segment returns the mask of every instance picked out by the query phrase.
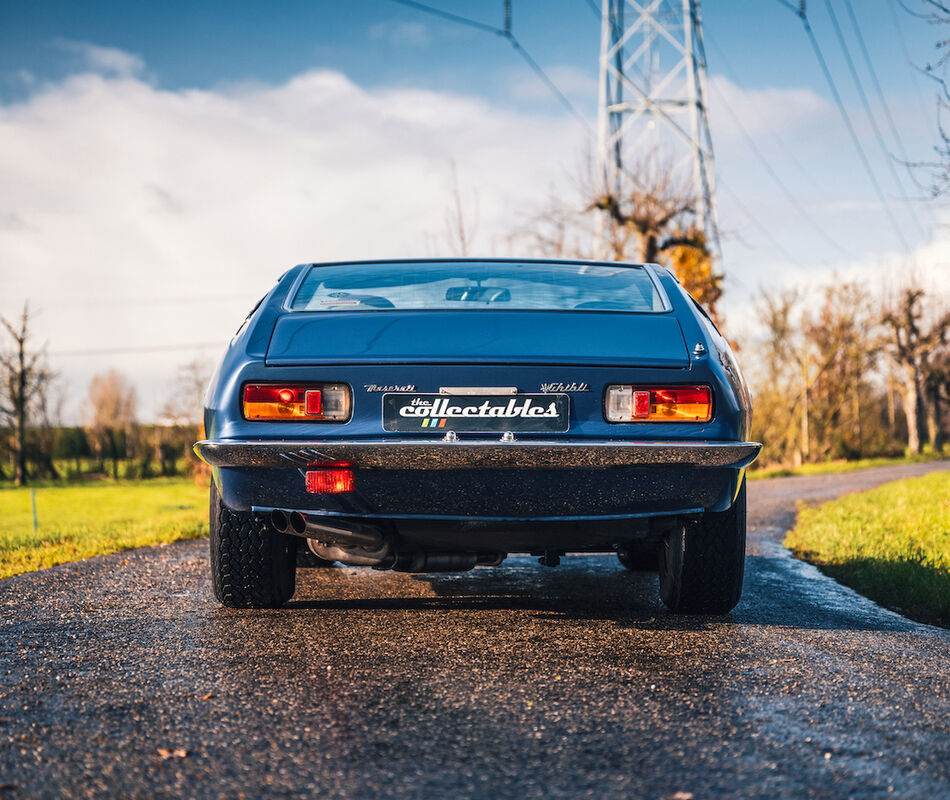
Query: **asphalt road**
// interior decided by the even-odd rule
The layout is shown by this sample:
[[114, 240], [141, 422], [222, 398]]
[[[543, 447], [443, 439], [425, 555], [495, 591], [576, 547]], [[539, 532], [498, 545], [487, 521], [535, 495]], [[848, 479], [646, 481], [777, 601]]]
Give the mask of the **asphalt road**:
[[831, 476], [750, 483], [750, 544], [744, 600], [729, 617], [708, 619], [670, 615], [657, 603], [656, 577], [625, 573], [613, 557], [569, 557], [553, 570], [524, 557], [458, 576], [411, 576], [350, 569], [300, 570], [295, 602], [280, 611], [236, 612], [217, 607], [209, 594], [205, 540], [102, 557], [0, 582], [0, 797], [478, 797], [495, 798], [920, 797], [950, 797], [950, 632], [912, 623], [869, 602], [793, 559], [778, 545], [800, 499], [818, 500], [934, 468], [910, 466]]

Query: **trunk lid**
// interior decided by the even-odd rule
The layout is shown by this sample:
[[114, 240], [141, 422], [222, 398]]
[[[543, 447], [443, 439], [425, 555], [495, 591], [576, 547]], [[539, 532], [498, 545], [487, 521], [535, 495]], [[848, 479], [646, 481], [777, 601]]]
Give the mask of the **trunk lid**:
[[266, 364], [276, 366], [372, 363], [426, 363], [485, 364], [489, 363], [622, 365], [684, 369], [690, 366], [689, 353], [679, 323], [671, 313], [651, 314], [560, 311], [436, 311], [292, 312], [278, 318], [266, 355]]

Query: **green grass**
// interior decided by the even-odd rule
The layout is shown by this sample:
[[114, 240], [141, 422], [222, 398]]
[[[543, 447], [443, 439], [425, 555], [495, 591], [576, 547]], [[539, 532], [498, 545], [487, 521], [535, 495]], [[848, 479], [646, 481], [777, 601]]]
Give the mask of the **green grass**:
[[103, 482], [69, 485], [47, 485], [36, 488], [38, 531], [34, 533], [29, 488], [0, 488], [0, 579], [65, 562], [116, 551], [198, 537], [207, 534], [208, 491], [185, 477], [136, 481]]
[[818, 565], [825, 573], [885, 606], [895, 609], [914, 619], [950, 627], [950, 472], [936, 472], [925, 476], [892, 482], [870, 491], [848, 496], [819, 506], [801, 508], [795, 528], [786, 537], [785, 544], [799, 557]]
[[928, 462], [941, 459], [936, 454], [921, 454], [916, 456], [891, 458], [887, 457], [870, 458], [851, 460], [840, 460], [809, 464], [796, 468], [774, 468], [752, 469], [747, 472], [747, 479], [752, 480], [793, 476], [804, 476], [843, 473], [876, 467]]

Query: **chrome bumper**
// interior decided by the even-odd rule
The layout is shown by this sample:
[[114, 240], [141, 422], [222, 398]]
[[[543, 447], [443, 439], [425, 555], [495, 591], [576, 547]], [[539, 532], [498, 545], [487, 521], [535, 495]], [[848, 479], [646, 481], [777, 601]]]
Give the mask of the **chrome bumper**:
[[654, 465], [687, 466], [706, 468], [744, 468], [753, 462], [762, 446], [754, 442], [699, 441], [695, 442], [665, 441], [644, 442], [603, 440], [589, 441], [541, 441], [460, 440], [456, 441], [387, 439], [362, 441], [203, 441], [194, 444], [194, 450], [200, 459], [214, 467], [305, 467], [309, 464], [343, 461], [359, 468], [397, 469], [530, 468], [559, 469]]

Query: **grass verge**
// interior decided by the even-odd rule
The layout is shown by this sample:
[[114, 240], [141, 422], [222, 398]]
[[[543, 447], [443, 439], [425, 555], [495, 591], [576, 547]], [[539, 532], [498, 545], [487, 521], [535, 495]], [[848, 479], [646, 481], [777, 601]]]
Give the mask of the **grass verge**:
[[852, 495], [815, 507], [802, 507], [793, 530], [787, 535], [785, 543], [798, 557], [815, 564], [825, 573], [879, 603], [920, 621], [950, 627], [950, 472], [937, 472], [921, 477], [899, 480], [868, 491]]
[[44, 486], [36, 489], [38, 529], [34, 534], [30, 488], [0, 488], [0, 579], [65, 562], [116, 551], [198, 537], [207, 534], [207, 490], [184, 478], [171, 478], [123, 482]]
[[841, 460], [809, 464], [796, 468], [775, 468], [753, 469], [747, 471], [747, 480], [765, 479], [778, 477], [801, 476], [844, 473], [877, 467], [918, 463], [924, 463], [937, 460], [942, 460], [940, 456], [933, 454], [921, 454], [916, 456], [891, 458], [885, 457], [850, 460]]

